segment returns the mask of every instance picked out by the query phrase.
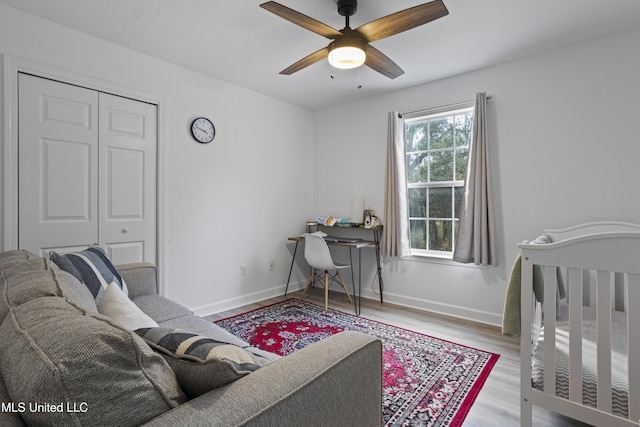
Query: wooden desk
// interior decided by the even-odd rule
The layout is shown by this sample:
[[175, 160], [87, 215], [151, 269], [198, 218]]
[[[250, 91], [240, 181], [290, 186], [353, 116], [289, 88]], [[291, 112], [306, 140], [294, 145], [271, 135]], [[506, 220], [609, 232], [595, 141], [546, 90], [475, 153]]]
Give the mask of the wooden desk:
[[[352, 273], [352, 282], [354, 297], [355, 313], [360, 315], [361, 299], [361, 248], [371, 248], [375, 250], [380, 299], [381, 303], [383, 302], [383, 283], [381, 275], [380, 238], [382, 227], [378, 227], [370, 229], [364, 229], [357, 227], [335, 227], [340, 230], [364, 230], [373, 232], [374, 240], [360, 240], [352, 242], [340, 242], [326, 241], [329, 246], [339, 246], [348, 248]], [[286, 296], [299, 243], [304, 242], [304, 236], [288, 237], [288, 241], [294, 241], [295, 245], [285, 291]], [[354, 272], [352, 254], [353, 249], [358, 249], [358, 291], [357, 293], [353, 273]], [[318, 224], [318, 228], [328, 228], [332, 229], [333, 227], [328, 227]]]

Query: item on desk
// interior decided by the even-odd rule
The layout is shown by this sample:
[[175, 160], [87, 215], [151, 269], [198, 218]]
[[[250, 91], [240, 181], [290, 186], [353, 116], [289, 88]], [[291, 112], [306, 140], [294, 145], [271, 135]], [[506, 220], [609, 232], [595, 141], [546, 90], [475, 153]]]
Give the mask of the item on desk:
[[373, 210], [369, 209], [365, 209], [367, 210], [364, 210], [364, 227], [367, 228], [371, 228], [374, 216], [373, 214]]
[[342, 227], [350, 227], [351, 225], [351, 219], [349, 218], [336, 218], [336, 221], [335, 226]]
[[336, 223], [336, 219], [334, 217], [330, 216], [327, 217], [323, 216], [318, 216], [317, 220], [318, 224], [320, 224], [326, 226], [332, 226]]
[[364, 211], [364, 228], [369, 229], [381, 226], [381, 222], [379, 218], [378, 218], [374, 215], [374, 211], [372, 209], [368, 209]]
[[336, 226], [347, 227], [351, 225], [351, 221], [350, 218], [340, 218], [334, 217], [328, 216], [330, 217], [319, 216], [317, 222], [322, 225], [327, 226]]
[[335, 243], [353, 243], [360, 242], [364, 239], [361, 238], [349, 237], [336, 236], [326, 235], [327, 236], [323, 236], [325, 240], [325, 241]]
[[319, 225], [316, 219], [312, 221], [307, 221], [306, 226], [306, 232], [308, 233], [312, 233], [318, 230], [318, 227]]

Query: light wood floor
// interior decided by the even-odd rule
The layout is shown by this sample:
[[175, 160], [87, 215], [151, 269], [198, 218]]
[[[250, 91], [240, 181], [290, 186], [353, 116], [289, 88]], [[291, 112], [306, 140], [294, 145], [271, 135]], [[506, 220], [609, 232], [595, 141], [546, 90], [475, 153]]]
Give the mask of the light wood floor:
[[[368, 299], [362, 299], [361, 315], [366, 318], [401, 327], [489, 352], [500, 354], [500, 358], [494, 367], [466, 418], [463, 426], [520, 426], [519, 386], [520, 364], [519, 353], [519, 340], [502, 336], [500, 328], [391, 304]], [[585, 426], [587, 425], [535, 407], [533, 426]], [[273, 298], [257, 303], [215, 314], [206, 318], [212, 321], [228, 317], [266, 305], [275, 303], [292, 297], [299, 298], [302, 292], [298, 291], [285, 296]], [[329, 300], [329, 307], [349, 313], [354, 313], [354, 306], [347, 301], [345, 294], [330, 291]], [[311, 288], [304, 299], [322, 305], [324, 301], [323, 289]]]

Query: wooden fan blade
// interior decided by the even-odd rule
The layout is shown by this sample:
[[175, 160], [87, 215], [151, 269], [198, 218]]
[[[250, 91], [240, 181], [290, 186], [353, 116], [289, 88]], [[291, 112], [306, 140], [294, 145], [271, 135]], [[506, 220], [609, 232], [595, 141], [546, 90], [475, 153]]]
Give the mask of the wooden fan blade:
[[311, 54], [288, 67], [280, 72], [280, 74], [289, 75], [294, 73], [324, 59], [328, 57], [329, 51], [328, 47], [325, 47]]
[[409, 8], [378, 19], [363, 25], [354, 30], [362, 36], [367, 42], [371, 42], [385, 38], [406, 31], [447, 15], [449, 13], [442, 0], [435, 0], [428, 3]]
[[377, 49], [370, 45], [366, 45], [366, 57], [365, 64], [374, 70], [392, 79], [394, 79], [405, 73], [398, 65]]
[[339, 31], [323, 23], [301, 13], [273, 1], [270, 1], [259, 5], [264, 9], [269, 11], [279, 16], [284, 19], [300, 26], [315, 33], [330, 39], [334, 39], [342, 35]]

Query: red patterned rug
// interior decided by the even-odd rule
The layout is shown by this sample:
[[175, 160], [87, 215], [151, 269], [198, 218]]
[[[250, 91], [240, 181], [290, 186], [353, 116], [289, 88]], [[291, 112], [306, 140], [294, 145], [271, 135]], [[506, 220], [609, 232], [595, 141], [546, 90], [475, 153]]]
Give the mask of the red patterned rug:
[[500, 355], [486, 352], [357, 316], [330, 309], [325, 312], [322, 306], [296, 299], [290, 299], [285, 301], [216, 322], [220, 326], [257, 347], [284, 356], [343, 330], [356, 330], [378, 337], [383, 342], [383, 417], [385, 426], [460, 426]]

